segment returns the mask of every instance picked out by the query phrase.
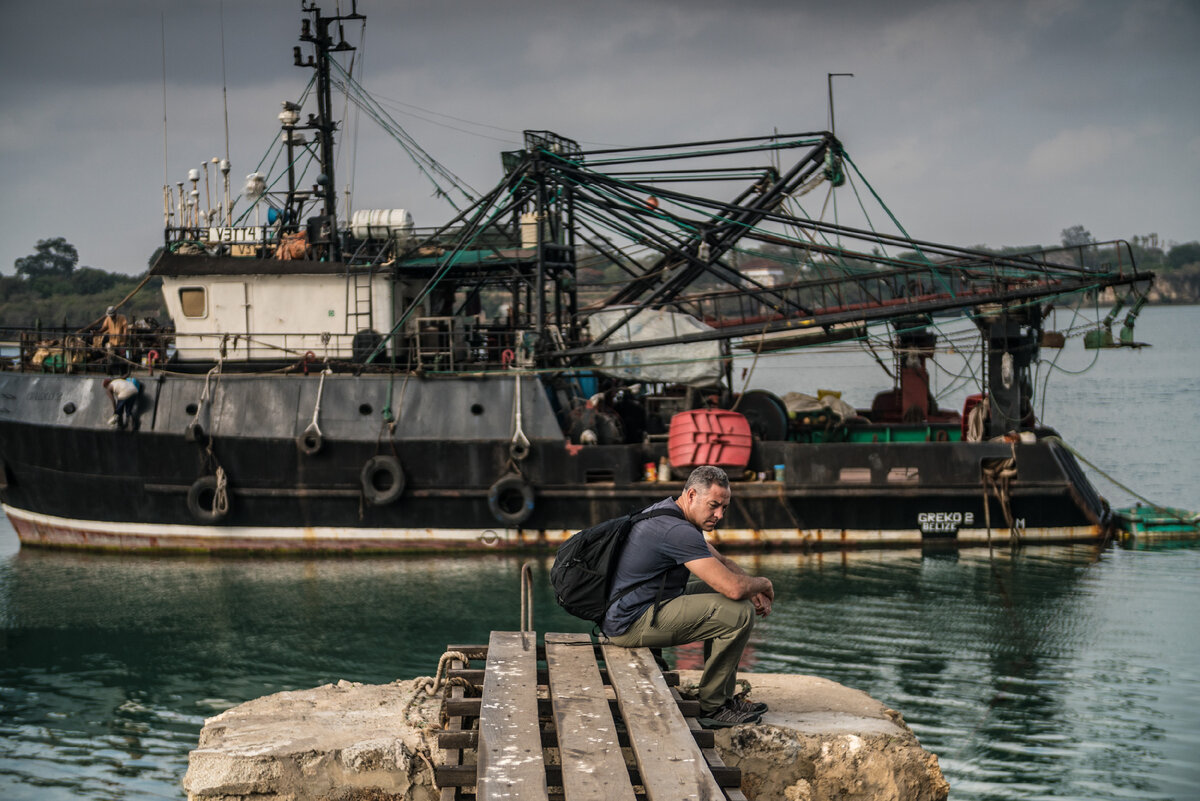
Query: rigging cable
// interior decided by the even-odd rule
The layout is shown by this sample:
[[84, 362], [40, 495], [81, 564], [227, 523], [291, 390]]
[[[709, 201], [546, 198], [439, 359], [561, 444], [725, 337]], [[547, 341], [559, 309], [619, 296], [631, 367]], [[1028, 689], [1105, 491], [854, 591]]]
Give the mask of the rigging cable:
[[434, 158], [417, 143], [387, 112], [370, 93], [335, 61], [331, 61], [342, 80], [342, 88], [353, 102], [379, 123], [402, 147], [421, 171], [433, 183], [438, 194], [446, 198], [456, 210], [460, 210], [453, 202], [448, 192], [430, 172], [438, 174], [468, 200], [473, 201], [480, 194]]

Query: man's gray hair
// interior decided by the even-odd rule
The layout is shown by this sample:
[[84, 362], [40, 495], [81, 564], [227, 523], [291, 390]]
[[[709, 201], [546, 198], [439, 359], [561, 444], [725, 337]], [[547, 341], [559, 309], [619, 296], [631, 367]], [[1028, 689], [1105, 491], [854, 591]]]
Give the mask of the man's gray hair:
[[724, 489], [730, 489], [729, 479], [725, 471], [718, 467], [709, 465], [702, 465], [693, 470], [686, 481], [682, 492], [686, 492], [690, 489], [695, 488], [700, 492], [708, 492], [712, 486], [716, 485]]

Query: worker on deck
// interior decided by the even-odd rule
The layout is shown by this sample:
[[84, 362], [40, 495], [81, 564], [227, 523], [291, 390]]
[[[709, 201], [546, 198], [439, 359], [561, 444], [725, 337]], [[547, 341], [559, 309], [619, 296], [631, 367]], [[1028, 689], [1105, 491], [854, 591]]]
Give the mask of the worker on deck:
[[123, 347], [126, 343], [129, 330], [128, 320], [124, 315], [116, 313], [115, 307], [109, 306], [106, 310], [105, 316], [100, 325], [99, 331], [93, 339], [93, 346], [97, 348], [105, 348], [110, 350]]
[[708, 543], [702, 532], [715, 530], [731, 500], [730, 482], [723, 469], [704, 465], [691, 472], [678, 499], [669, 497], [644, 511], [675, 506], [685, 517], [661, 516], [635, 522], [618, 561], [609, 598], [617, 598], [608, 611], [601, 628], [610, 641], [618, 646], [659, 648], [703, 640], [705, 661], [699, 691], [702, 726], [716, 728], [758, 722], [767, 706], [735, 696], [737, 668], [752, 631], [755, 615], [768, 616], [775, 597], [771, 580], [749, 575]]

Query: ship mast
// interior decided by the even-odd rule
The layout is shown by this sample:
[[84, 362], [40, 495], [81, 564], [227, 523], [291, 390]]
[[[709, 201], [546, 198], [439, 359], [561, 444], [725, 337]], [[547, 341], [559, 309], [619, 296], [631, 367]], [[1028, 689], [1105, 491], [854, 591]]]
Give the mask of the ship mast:
[[[330, 63], [331, 53], [356, 50], [344, 39], [343, 21], [366, 19], [357, 10], [356, 0], [352, 0], [351, 13], [343, 15], [324, 16], [314, 2], [301, 8], [312, 16], [302, 21], [300, 40], [314, 45], [315, 55], [302, 62], [299, 46], [294, 49], [295, 65], [311, 67], [316, 70], [316, 96], [319, 110], [315, 116], [310, 115], [307, 124], [299, 127], [314, 130], [319, 141], [321, 172], [317, 179], [316, 192], [323, 202], [323, 212], [310, 243], [328, 245], [330, 261], [341, 261], [340, 242], [337, 234], [334, 135], [337, 125], [332, 116], [332, 87], [330, 77]], [[337, 44], [331, 35], [331, 26], [337, 22]], [[290, 187], [293, 196], [296, 188]]]

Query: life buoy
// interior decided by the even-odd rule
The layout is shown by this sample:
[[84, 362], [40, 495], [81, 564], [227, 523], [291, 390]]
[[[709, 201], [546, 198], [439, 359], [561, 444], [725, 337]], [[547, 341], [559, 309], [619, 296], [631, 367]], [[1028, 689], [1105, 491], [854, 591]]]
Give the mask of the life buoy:
[[405, 477], [399, 461], [396, 457], [389, 455], [378, 455], [366, 461], [360, 474], [360, 480], [363, 494], [368, 503], [375, 506], [383, 506], [395, 502], [405, 490]]
[[534, 494], [532, 486], [518, 475], [509, 474], [500, 478], [488, 490], [488, 505], [496, 519], [509, 526], [516, 526], [527, 520], [534, 510]]
[[228, 493], [226, 493], [226, 501], [223, 508], [217, 509], [217, 492], [218, 482], [216, 476], [208, 475], [199, 478], [190, 486], [187, 496], [187, 508], [194, 518], [203, 523], [214, 523], [219, 522], [228, 516], [231, 506]]
[[945, 442], [949, 441], [949, 434], [947, 430], [943, 429], [939, 429], [935, 435], [935, 441], [940, 442]]

